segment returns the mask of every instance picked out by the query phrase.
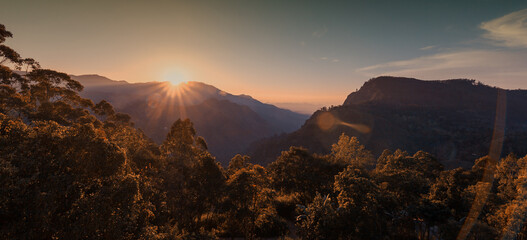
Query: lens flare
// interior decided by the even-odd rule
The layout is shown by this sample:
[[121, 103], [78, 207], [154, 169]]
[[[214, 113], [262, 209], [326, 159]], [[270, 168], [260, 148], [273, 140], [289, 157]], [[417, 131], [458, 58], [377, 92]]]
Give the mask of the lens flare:
[[337, 121], [337, 119], [331, 113], [327, 112], [322, 112], [317, 118], [317, 123], [320, 129], [326, 131], [332, 128], [336, 125]]
[[319, 114], [317, 118], [317, 124], [320, 129], [324, 131], [327, 131], [333, 128], [338, 125], [346, 126], [351, 128], [358, 132], [362, 133], [363, 134], [369, 133], [372, 129], [368, 126], [363, 124], [359, 124], [349, 123], [342, 121], [329, 112], [324, 112], [320, 114]]
[[491, 190], [494, 179], [494, 170], [501, 156], [505, 132], [507, 99], [506, 91], [502, 89], [498, 89], [497, 96], [497, 102], [495, 120], [492, 138], [488, 156], [490, 160], [487, 163], [482, 179], [477, 185], [477, 189], [475, 198], [468, 215], [457, 237], [457, 240], [465, 240], [468, 236], [477, 220], [485, 205]]

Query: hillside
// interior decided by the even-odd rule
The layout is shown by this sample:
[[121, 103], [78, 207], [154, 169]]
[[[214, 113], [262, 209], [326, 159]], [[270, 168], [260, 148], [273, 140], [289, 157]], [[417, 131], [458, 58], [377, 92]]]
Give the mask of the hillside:
[[97, 75], [72, 76], [86, 87], [80, 95], [96, 102], [107, 99], [118, 111], [130, 114], [134, 123], [156, 142], [161, 143], [164, 139], [172, 123], [179, 118], [189, 118], [193, 122], [198, 134], [204, 137], [210, 150], [223, 164], [227, 164], [230, 159], [236, 154], [244, 151], [250, 144], [256, 140], [276, 134], [291, 132], [299, 128], [309, 116], [260, 102], [247, 95], [232, 95], [214, 87], [200, 82], [192, 82], [184, 83], [174, 86], [166, 82], [128, 83], [124, 81], [115, 81]]
[[[336, 141], [341, 133], [357, 136], [362, 143], [376, 155], [380, 155], [384, 149], [402, 149], [412, 152], [423, 150], [434, 154], [448, 167], [470, 167], [475, 159], [488, 154], [495, 119], [498, 89], [468, 80], [462, 79], [439, 81], [424, 81], [416, 79], [391, 77], [378, 77], [368, 81], [357, 91], [348, 96], [343, 105], [315, 112], [299, 130], [289, 134], [285, 134], [261, 141], [251, 147], [250, 154], [257, 162], [268, 163], [290, 146], [304, 146], [316, 153], [324, 154], [329, 152], [332, 143]], [[503, 154], [514, 152], [521, 155], [527, 153], [527, 113], [527, 90], [506, 90], [507, 102], [505, 138], [503, 149]], [[335, 124], [324, 130], [320, 127], [321, 119], [331, 115]]]

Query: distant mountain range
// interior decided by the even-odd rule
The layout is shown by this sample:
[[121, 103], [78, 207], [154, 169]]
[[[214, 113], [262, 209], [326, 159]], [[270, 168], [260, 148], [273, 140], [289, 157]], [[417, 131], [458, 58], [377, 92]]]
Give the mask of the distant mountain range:
[[350, 94], [341, 106], [321, 110], [314, 113], [298, 131], [265, 139], [253, 144], [249, 152], [254, 161], [264, 164], [274, 160], [284, 150], [292, 146], [303, 146], [316, 153], [328, 153], [332, 144], [336, 142], [341, 133], [358, 137], [360, 142], [378, 156], [386, 149], [395, 150], [399, 148], [411, 152], [422, 150], [435, 154], [447, 167], [470, 167], [475, 159], [488, 154], [496, 116], [498, 91], [506, 95], [506, 113], [505, 136], [502, 154], [514, 153], [522, 156], [527, 154], [527, 90], [504, 90], [484, 85], [473, 80], [461, 79], [438, 81], [424, 81], [410, 78], [392, 77], [378, 77], [368, 81], [357, 91]]
[[203, 136], [207, 142], [210, 151], [222, 164], [226, 164], [235, 154], [244, 152], [249, 145], [256, 140], [278, 134], [290, 132], [298, 129], [309, 116], [263, 103], [246, 95], [233, 95], [201, 82], [192, 82], [182, 83], [177, 86], [164, 82], [130, 83], [123, 81], [116, 81], [96, 75], [71, 76], [85, 87], [80, 95], [96, 102], [107, 99], [118, 111], [130, 114], [134, 123], [156, 142], [161, 143], [165, 138], [172, 123], [179, 118], [189, 118], [194, 124], [198, 135]]

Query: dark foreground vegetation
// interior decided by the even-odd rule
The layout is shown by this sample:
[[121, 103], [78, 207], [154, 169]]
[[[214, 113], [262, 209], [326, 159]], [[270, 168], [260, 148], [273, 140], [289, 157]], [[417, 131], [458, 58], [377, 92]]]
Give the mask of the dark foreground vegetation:
[[[157, 145], [132, 125], [128, 115], [115, 112], [109, 103], [102, 101], [96, 104], [77, 95], [84, 88], [66, 74], [40, 68], [34, 60], [21, 57], [9, 47], [0, 45], [0, 239], [194, 239], [243, 237], [249, 239], [272, 237], [311, 239], [453, 239], [457, 238], [480, 239], [525, 239], [526, 229], [524, 224], [527, 207], [527, 158], [518, 158], [512, 155], [498, 161], [489, 157], [478, 158], [470, 170], [459, 168], [447, 171], [431, 154], [420, 151], [412, 155], [400, 150], [393, 152], [386, 150], [377, 159], [354, 138], [343, 134], [327, 155], [315, 155], [302, 148], [291, 147], [266, 167], [250, 163], [248, 156], [236, 155], [224, 169], [208, 151], [204, 139], [197, 136], [189, 119], [174, 122], [163, 144]], [[0, 24], [0, 43], [12, 35]]]

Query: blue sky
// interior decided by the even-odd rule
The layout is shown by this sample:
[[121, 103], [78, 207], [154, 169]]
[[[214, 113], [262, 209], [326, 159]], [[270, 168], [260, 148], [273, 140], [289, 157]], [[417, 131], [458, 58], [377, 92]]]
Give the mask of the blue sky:
[[315, 107], [342, 103], [348, 94], [358, 88], [368, 79], [380, 75], [406, 76], [427, 79], [471, 78], [493, 86], [508, 88], [527, 88], [527, 1], [499, 1], [493, 0], [447, 1], [257, 1], [48, 1], [0, 0], [0, 20], [15, 36], [6, 43], [20, 52], [23, 56], [36, 58], [43, 66], [74, 74], [99, 74], [114, 79], [133, 82], [160, 81], [172, 79], [202, 81], [234, 94], [248, 94], [265, 102], [278, 103], [308, 103]]

